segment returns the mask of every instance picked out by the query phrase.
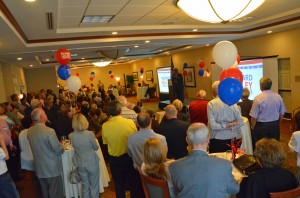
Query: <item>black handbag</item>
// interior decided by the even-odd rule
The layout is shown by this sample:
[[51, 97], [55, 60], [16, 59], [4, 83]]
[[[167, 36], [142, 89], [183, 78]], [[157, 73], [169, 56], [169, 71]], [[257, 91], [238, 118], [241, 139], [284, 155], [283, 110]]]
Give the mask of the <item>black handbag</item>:
[[245, 154], [238, 158], [233, 160], [233, 163], [236, 168], [240, 171], [246, 175], [248, 175], [252, 174], [257, 170], [261, 168], [261, 167], [254, 156], [253, 155], [249, 155]]
[[72, 167], [72, 169], [70, 173], [70, 183], [72, 184], [76, 184], [80, 183], [81, 180], [80, 177], [78, 170], [78, 168], [76, 167]]

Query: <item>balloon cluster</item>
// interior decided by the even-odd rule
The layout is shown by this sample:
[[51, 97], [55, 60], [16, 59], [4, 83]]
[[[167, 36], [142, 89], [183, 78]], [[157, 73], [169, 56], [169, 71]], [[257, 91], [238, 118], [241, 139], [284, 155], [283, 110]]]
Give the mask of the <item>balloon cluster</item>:
[[57, 70], [57, 74], [60, 79], [65, 80], [66, 80], [67, 87], [73, 92], [75, 92], [79, 90], [81, 86], [81, 81], [79, 77], [79, 73], [76, 73], [76, 76], [71, 76], [70, 69], [71, 68], [67, 65], [71, 60], [71, 54], [69, 50], [65, 48], [61, 48], [56, 52], [55, 56], [57, 61], [60, 65]]
[[108, 73], [110, 76], [110, 78], [114, 78], [114, 75], [111, 69], [110, 71], [109, 69]]
[[184, 63], [183, 66], [183, 75], [185, 76], [189, 73], [184, 69], [188, 68], [188, 64], [186, 63]]
[[220, 83], [218, 87], [218, 94], [221, 100], [226, 104], [230, 106], [237, 103], [241, 97], [243, 92], [243, 88], [242, 84], [243, 80], [243, 76], [241, 72], [238, 68], [238, 64], [240, 60], [240, 56], [238, 55], [236, 46], [229, 41], [221, 41], [214, 46], [213, 51], [213, 57], [216, 64], [220, 67], [224, 69], [220, 76]]
[[90, 81], [94, 81], [93, 80], [95, 77], [95, 72], [92, 71], [90, 74], [90, 79], [89, 77]]
[[140, 69], [140, 74], [143, 74], [144, 72], [144, 68], [142, 66]]
[[203, 68], [204, 68], [205, 64], [205, 63], [202, 59], [201, 61], [200, 59], [199, 64], [200, 69], [198, 71], [198, 75], [202, 77], [203, 75], [204, 77], [205, 72]]

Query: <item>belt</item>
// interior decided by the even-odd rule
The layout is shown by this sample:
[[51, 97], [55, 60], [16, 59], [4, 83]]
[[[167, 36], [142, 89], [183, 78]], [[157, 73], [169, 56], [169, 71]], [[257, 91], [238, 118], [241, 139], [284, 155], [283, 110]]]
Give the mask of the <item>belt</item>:
[[256, 124], [261, 126], [266, 125], [270, 125], [279, 124], [279, 122], [277, 119], [276, 121], [266, 122], [256, 122]]

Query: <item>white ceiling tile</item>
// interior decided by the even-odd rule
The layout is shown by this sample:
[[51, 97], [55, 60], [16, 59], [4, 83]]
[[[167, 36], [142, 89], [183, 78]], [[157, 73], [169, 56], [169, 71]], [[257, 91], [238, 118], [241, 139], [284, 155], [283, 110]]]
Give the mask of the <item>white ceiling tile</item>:
[[160, 6], [173, 6], [177, 7], [176, 1], [172, 0], [167, 0]]
[[127, 4], [130, 5], [145, 5], [158, 6], [164, 3], [165, 2], [167, 1], [165, 0], [129, 0], [131, 1]]
[[72, 7], [60, 7], [58, 12], [58, 16], [60, 17], [65, 16], [83, 16], [85, 9], [84, 7], [74, 6]]
[[61, 24], [58, 24], [58, 29], [71, 28], [78, 28], [79, 24], [77, 23], [69, 23], [65, 24], [67, 23], [63, 24], [59, 23]]
[[169, 16], [167, 15], [147, 15], [143, 17], [138, 21], [161, 21], [167, 18]]
[[129, 0], [91, 0], [90, 5], [91, 6], [95, 6], [104, 5], [108, 6], [109, 5], [121, 5], [123, 6], [127, 4], [127, 2], [131, 1]]
[[144, 25], [142, 26], [147, 25], [156, 25], [156, 21], [138, 21], [133, 25]]
[[58, 20], [57, 21], [59, 25], [62, 25], [70, 23], [77, 24], [81, 23], [82, 17], [80, 16], [73, 16], [71, 17], [58, 17]]
[[86, 15], [116, 15], [120, 10], [123, 6], [89, 6], [85, 14]]
[[151, 11], [156, 7], [154, 6], [127, 6], [122, 9], [122, 11], [118, 14], [122, 15], [126, 15], [141, 14], [146, 14]]
[[122, 16], [118, 15], [114, 17], [109, 23], [113, 22], [111, 23], [126, 22], [130, 22], [128, 23], [134, 22], [142, 17], [142, 15], [124, 15]]
[[151, 14], [166, 14], [171, 15], [181, 11], [179, 8], [172, 6], [162, 6], [158, 7], [152, 11], [151, 10]]
[[89, 1], [90, 0], [59, 0], [58, 3], [59, 7], [64, 6], [86, 6]]
[[115, 22], [110, 22], [109, 21], [108, 26], [128, 26], [132, 25], [132, 22], [130, 21], [119, 21]]

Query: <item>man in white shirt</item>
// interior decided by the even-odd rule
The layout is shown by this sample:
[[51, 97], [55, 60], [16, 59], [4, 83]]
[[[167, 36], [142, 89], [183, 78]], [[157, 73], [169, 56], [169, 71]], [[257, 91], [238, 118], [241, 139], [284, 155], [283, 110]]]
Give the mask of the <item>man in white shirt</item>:
[[8, 160], [9, 156], [8, 157], [8, 152], [6, 148], [6, 147], [2, 134], [0, 134], [0, 146], [1, 144], [0, 153], [0, 197], [3, 198], [19, 198], [19, 194], [18, 193], [15, 185], [8, 171], [5, 160]]
[[137, 123], [137, 116], [135, 112], [135, 111], [132, 110], [127, 107], [128, 103], [126, 98], [123, 96], [119, 96], [118, 100], [121, 104], [122, 108], [122, 117], [126, 118], [131, 119], [135, 122], [133, 123]]

